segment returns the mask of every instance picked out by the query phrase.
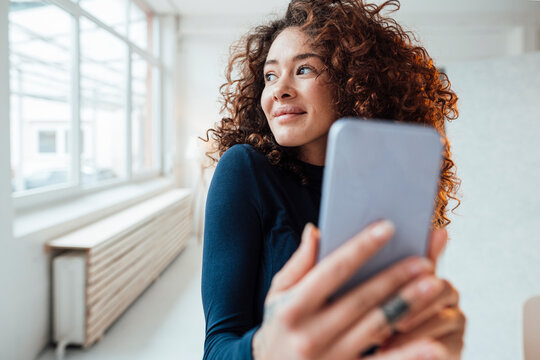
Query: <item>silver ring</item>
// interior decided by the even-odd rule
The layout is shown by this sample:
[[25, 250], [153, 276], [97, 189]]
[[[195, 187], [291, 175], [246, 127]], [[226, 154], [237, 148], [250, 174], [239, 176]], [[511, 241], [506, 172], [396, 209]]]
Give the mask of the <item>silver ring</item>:
[[409, 305], [403, 298], [397, 295], [381, 306], [381, 310], [382, 310], [389, 325], [393, 324], [398, 321], [401, 317], [407, 313], [409, 309]]

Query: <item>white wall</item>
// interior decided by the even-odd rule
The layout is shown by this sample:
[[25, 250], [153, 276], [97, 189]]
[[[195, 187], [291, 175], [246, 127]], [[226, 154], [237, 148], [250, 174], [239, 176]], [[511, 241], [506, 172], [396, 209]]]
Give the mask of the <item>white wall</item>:
[[[13, 290], [12, 286], [12, 282], [8, 275], [11, 266], [8, 254], [13, 242], [11, 234], [11, 204], [9, 163], [9, 136], [7, 132], [0, 132], [0, 242], [0, 246], [6, 250], [0, 251], [0, 283], [3, 287], [2, 294], [9, 294], [8, 290]], [[8, 74], [7, 65], [8, 60], [7, 49], [7, 16], [8, 0], [1, 0], [0, 3], [0, 123], [8, 121], [8, 110], [9, 102], [7, 82], [2, 80], [7, 78]], [[0, 349], [8, 348], [8, 344], [11, 342], [7, 335], [8, 329], [3, 319], [8, 319], [10, 311], [8, 308], [11, 304], [9, 297], [3, 296], [0, 299], [0, 318], [3, 324], [0, 330]], [[2, 350], [0, 356], [4, 357], [4, 351]]]
[[178, 45], [179, 50], [177, 67], [178, 71], [177, 83], [179, 87], [176, 100], [177, 110], [177, 122], [179, 126], [177, 130], [177, 154], [176, 158], [180, 161], [177, 173], [183, 186], [193, 187], [197, 173], [196, 159], [193, 158], [193, 139], [204, 134], [205, 129], [218, 120], [219, 107], [218, 101], [218, 89], [221, 83], [225, 60], [223, 55], [226, 51], [224, 44], [233, 39], [225, 35], [223, 36], [183, 35]]
[[[12, 235], [12, 216], [9, 133], [2, 131], [0, 136], [0, 281], [2, 292], [0, 299], [0, 359], [33, 359], [48, 336], [46, 321], [48, 315], [47, 300], [48, 296], [47, 267], [45, 260], [39, 261], [37, 257], [44, 258], [42, 247], [37, 247], [31, 242], [22, 243], [15, 241]], [[8, 0], [0, 0], [0, 122], [9, 124], [8, 68], [7, 43], [7, 26]]]
[[540, 49], [540, 2], [534, 11], [529, 12], [515, 13], [511, 12], [495, 14], [491, 13], [464, 13], [446, 14], [442, 13], [420, 14], [405, 13], [396, 17], [398, 20], [411, 30], [418, 34], [419, 39], [425, 46], [438, 65], [445, 66], [452, 63], [467, 60], [483, 59], [509, 55], [515, 55]]
[[540, 52], [525, 55], [488, 60], [466, 62], [449, 66], [448, 72], [459, 98], [460, 117], [447, 128], [453, 147], [459, 175], [462, 179], [462, 204], [457, 210], [449, 229], [452, 239], [448, 246], [442, 272], [453, 280], [463, 296], [461, 302], [469, 320], [466, 337], [465, 359], [522, 359], [522, 307], [527, 298], [540, 294], [540, 194], [538, 190], [540, 174]]
[[[220, 119], [219, 114], [220, 104], [218, 103], [220, 86], [225, 80], [224, 74], [230, 44], [239, 38], [248, 27], [245, 20], [231, 21], [229, 17], [209, 16], [181, 17], [178, 44], [177, 69], [177, 96], [176, 100], [177, 112], [177, 161], [177, 174], [182, 185], [188, 187], [194, 187], [199, 173], [198, 161], [204, 151], [203, 141], [195, 140], [197, 136], [205, 137], [205, 131]], [[195, 142], [198, 147], [193, 148]]]

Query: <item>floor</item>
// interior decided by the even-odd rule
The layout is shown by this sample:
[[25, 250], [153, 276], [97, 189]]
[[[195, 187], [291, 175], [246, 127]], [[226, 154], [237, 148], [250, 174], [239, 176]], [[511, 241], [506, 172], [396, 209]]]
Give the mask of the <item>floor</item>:
[[[201, 263], [202, 246], [192, 237], [187, 246], [162, 274], [124, 313], [108, 330], [101, 341], [84, 350], [79, 347], [67, 347], [64, 359], [75, 360], [148, 360], [166, 360], [170, 359], [181, 360], [201, 359], [203, 351], [204, 331], [204, 321], [200, 293]], [[56, 360], [55, 350], [52, 344], [38, 356], [37, 360]]]

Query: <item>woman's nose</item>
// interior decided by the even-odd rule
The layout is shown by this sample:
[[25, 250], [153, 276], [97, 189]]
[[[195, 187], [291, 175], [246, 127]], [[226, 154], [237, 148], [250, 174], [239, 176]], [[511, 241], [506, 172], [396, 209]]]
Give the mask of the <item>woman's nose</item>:
[[273, 95], [273, 100], [275, 101], [279, 101], [285, 99], [294, 97], [296, 94], [295, 90], [287, 80], [280, 80], [280, 83], [276, 84], [274, 88]]

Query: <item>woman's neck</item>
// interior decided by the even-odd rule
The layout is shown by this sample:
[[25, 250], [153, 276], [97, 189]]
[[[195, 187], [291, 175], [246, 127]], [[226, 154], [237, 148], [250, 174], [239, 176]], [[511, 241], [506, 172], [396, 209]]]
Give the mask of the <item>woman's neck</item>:
[[327, 144], [328, 134], [325, 134], [324, 136], [314, 141], [304, 145], [300, 146], [300, 150], [299, 159], [304, 162], [314, 165], [321, 166], [325, 166], [326, 148]]

